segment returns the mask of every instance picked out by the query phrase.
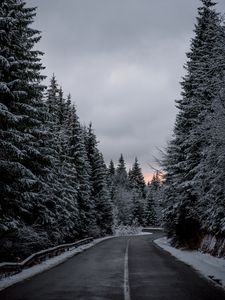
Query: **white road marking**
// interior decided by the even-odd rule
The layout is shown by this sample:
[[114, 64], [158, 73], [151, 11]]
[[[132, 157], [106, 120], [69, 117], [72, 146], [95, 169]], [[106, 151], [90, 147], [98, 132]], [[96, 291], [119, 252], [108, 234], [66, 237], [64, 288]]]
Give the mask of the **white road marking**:
[[129, 274], [128, 261], [128, 253], [129, 243], [130, 239], [129, 241], [128, 239], [125, 253], [124, 268], [124, 300], [129, 300], [131, 299], [130, 296], [129, 278]]

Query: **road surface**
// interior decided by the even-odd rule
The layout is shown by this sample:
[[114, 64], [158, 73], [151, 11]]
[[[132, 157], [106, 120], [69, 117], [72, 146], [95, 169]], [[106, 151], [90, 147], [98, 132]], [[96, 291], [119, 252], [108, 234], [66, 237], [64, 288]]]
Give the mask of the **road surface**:
[[23, 282], [8, 288], [0, 292], [0, 300], [77, 300], [81, 299], [88, 300], [155, 300], [225, 300], [225, 292], [207, 280], [203, 278], [190, 267], [179, 261], [163, 250], [157, 247], [152, 241], [160, 236], [160, 232], [149, 235], [126, 237], [118, 237], [104, 241], [72, 258], [60, 265], [52, 269]]

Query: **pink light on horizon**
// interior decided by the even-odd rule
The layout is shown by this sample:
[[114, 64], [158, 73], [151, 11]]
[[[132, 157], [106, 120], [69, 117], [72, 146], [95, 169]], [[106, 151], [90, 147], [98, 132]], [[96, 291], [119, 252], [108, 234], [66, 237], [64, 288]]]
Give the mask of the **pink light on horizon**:
[[145, 172], [144, 177], [146, 184], [149, 182], [151, 182], [152, 178], [153, 180], [154, 173], [146, 173]]

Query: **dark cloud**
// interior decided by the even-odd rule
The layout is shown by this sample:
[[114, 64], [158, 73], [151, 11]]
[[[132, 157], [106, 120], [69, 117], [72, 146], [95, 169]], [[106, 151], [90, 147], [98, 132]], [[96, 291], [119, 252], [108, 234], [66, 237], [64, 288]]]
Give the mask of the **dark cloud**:
[[[77, 106], [82, 123], [93, 122], [101, 147], [107, 162], [112, 158], [116, 162], [122, 151], [129, 165], [134, 161], [134, 156], [138, 156], [145, 172], [151, 172], [147, 164], [153, 162], [158, 148], [164, 147], [171, 136], [176, 112], [173, 100], [179, 98], [180, 90], [179, 82], [184, 72], [182, 67], [186, 59], [185, 54], [188, 49], [200, 0], [159, 0], [155, 1], [143, 0], [28, 0], [28, 5], [38, 6], [37, 17], [34, 26], [43, 31], [43, 37], [38, 47], [46, 53], [43, 60], [47, 67], [45, 73], [49, 76], [54, 72], [66, 93], [72, 92], [73, 99]], [[224, 0], [219, 0], [218, 10], [225, 12]]]

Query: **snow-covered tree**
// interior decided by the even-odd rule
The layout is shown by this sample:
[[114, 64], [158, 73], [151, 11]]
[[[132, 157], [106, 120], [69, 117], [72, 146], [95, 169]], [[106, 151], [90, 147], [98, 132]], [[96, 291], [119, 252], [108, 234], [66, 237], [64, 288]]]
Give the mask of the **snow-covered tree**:
[[164, 188], [161, 178], [159, 174], [159, 171], [155, 171], [157, 172], [153, 175], [152, 181], [148, 183], [147, 188], [146, 202], [145, 211], [145, 225], [149, 226], [150, 225], [154, 225], [156, 226], [161, 225], [162, 221], [163, 202]]
[[107, 183], [110, 194], [110, 197], [112, 201], [113, 201], [113, 200], [115, 193], [115, 177], [116, 171], [113, 161], [111, 160], [108, 167], [107, 174]]
[[131, 188], [133, 188], [139, 191], [143, 199], [146, 195], [146, 186], [143, 174], [142, 175], [142, 171], [138, 161], [137, 157], [136, 157], [132, 168], [129, 173], [129, 181]]
[[[74, 104], [71, 109], [67, 127], [69, 131], [68, 150], [68, 154], [70, 158], [70, 162], [76, 170], [77, 174], [77, 197], [79, 212], [79, 228], [78, 228], [80, 235], [85, 236], [89, 235], [95, 222], [95, 218], [94, 214], [95, 204], [91, 200], [90, 170], [90, 166], [85, 146], [85, 140], [84, 131], [80, 124], [76, 111]], [[66, 101], [69, 108], [70, 106], [70, 102]], [[68, 100], [70, 101], [70, 96]]]
[[98, 235], [110, 234], [112, 231], [113, 218], [112, 217], [112, 205], [108, 189], [107, 182], [107, 169], [102, 155], [97, 147], [97, 140], [92, 128], [92, 125], [90, 124], [85, 133], [85, 142], [87, 154], [88, 159], [90, 167], [90, 174], [91, 194], [91, 198], [94, 202], [94, 209], [93, 214], [95, 217], [96, 225], [96, 229], [94, 234]]
[[[52, 222], [52, 215], [51, 211], [45, 204], [45, 199], [43, 196], [48, 187], [45, 183], [45, 179], [49, 172], [49, 159], [44, 154], [46, 150], [43, 141], [46, 137], [46, 133], [42, 125], [45, 117], [45, 109], [41, 100], [43, 89], [41, 82], [44, 77], [40, 74], [43, 68], [40, 59], [41, 52], [34, 49], [35, 44], [40, 40], [40, 32], [31, 28], [32, 21], [35, 14], [35, 8], [29, 8], [25, 7], [25, 2], [21, 0], [4, 0], [0, 2], [0, 13], [1, 17], [0, 26], [1, 45], [0, 46], [0, 63], [1, 67], [0, 78], [0, 180], [1, 192], [0, 208], [1, 212], [0, 231], [1, 236], [11, 236], [16, 239], [25, 225], [30, 227], [30, 231], [38, 230], [41, 225], [41, 217], [34, 219], [35, 212], [38, 211], [40, 216], [45, 216], [45, 222]], [[44, 243], [48, 243], [45, 238]], [[20, 241], [18, 238], [18, 245]]]
[[177, 101], [178, 113], [176, 120], [173, 139], [169, 144], [165, 161], [166, 178], [165, 189], [167, 204], [168, 207], [165, 216], [166, 227], [169, 234], [179, 244], [194, 247], [198, 246], [202, 233], [207, 227], [203, 228], [203, 218], [202, 214], [205, 208], [206, 202], [205, 194], [208, 193], [200, 188], [205, 185], [204, 180], [205, 177], [203, 165], [205, 164], [205, 152], [211, 143], [211, 139], [208, 119], [212, 112], [214, 101], [218, 94], [221, 87], [221, 80], [225, 70], [224, 59], [224, 29], [221, 25], [221, 20], [220, 16], [214, 9], [215, 3], [210, 0], [202, 0], [202, 6], [198, 11], [197, 23], [194, 30], [195, 36], [191, 42], [191, 51], [187, 54], [188, 60], [185, 66], [187, 73], [182, 82], [182, 99]]
[[124, 159], [123, 154], [121, 154], [115, 171], [114, 180], [114, 189], [113, 202], [115, 214], [116, 225], [130, 225], [132, 217], [132, 211], [133, 207], [132, 198], [132, 192], [131, 192], [129, 187], [128, 176], [126, 168], [126, 164]]
[[62, 113], [61, 107], [66, 105], [66, 101], [63, 97], [63, 93], [62, 88], [58, 89], [58, 84], [54, 75], [53, 76], [50, 81], [50, 85], [47, 90], [46, 99], [46, 105], [48, 109], [49, 117], [45, 125], [49, 133], [49, 138], [46, 142], [50, 150], [49, 152], [52, 162], [51, 175], [48, 180], [50, 195], [48, 195], [49, 202], [51, 198], [51, 205], [54, 207], [56, 227], [52, 228], [50, 234], [54, 243], [57, 243], [74, 239], [74, 237], [78, 237], [80, 233], [79, 230], [79, 215], [77, 199], [78, 195], [78, 176], [76, 168], [71, 162], [71, 159], [68, 146], [69, 144], [70, 133], [68, 129], [69, 125], [69, 111], [72, 107], [67, 107], [67, 114], [64, 110]]
[[153, 226], [158, 225], [158, 223], [156, 211], [156, 205], [154, 199], [154, 194], [151, 187], [149, 186], [147, 190], [146, 201], [145, 209], [144, 214], [144, 221], [146, 226]]
[[116, 184], [117, 184], [125, 186], [128, 184], [128, 177], [127, 173], [126, 166], [123, 155], [122, 153], [119, 159], [118, 165], [116, 169], [116, 173], [115, 178]]

